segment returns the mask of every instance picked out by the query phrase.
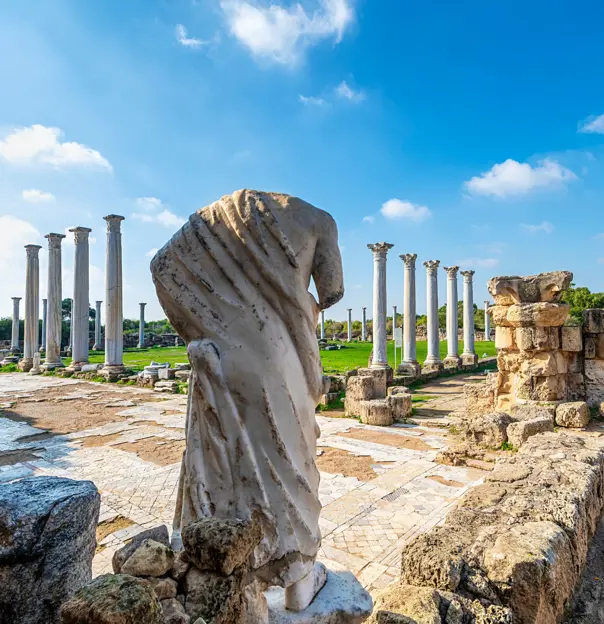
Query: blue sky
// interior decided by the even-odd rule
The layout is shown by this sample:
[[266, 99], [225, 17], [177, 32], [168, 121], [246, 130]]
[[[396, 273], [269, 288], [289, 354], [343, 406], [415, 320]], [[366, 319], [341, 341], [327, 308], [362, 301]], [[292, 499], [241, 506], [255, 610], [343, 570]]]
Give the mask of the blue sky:
[[[576, 283], [604, 291], [604, 80], [603, 4], [599, 2], [431, 2], [347, 0], [144, 0], [83, 2], [76, 0], [0, 0], [0, 315], [11, 313], [10, 297], [24, 294], [24, 243], [42, 243], [44, 234], [79, 225], [92, 227], [91, 301], [104, 298], [105, 214], [124, 214], [125, 315], [136, 318], [139, 301], [148, 301], [148, 319], [162, 316], [147, 269], [152, 250], [163, 245], [191, 212], [236, 189], [246, 187], [292, 193], [332, 213], [339, 224], [347, 295], [327, 316], [344, 319], [346, 307], [371, 309], [372, 258], [366, 244], [384, 240], [395, 243], [388, 260], [389, 304], [402, 305], [402, 253], [418, 253], [418, 309], [425, 310], [425, 276], [421, 261], [432, 259], [476, 270], [475, 299], [482, 304], [491, 275], [572, 269]], [[73, 244], [64, 244], [64, 295], [71, 296]], [[444, 303], [446, 273], [440, 272], [440, 293]], [[46, 255], [42, 253], [42, 293], [45, 288]]]

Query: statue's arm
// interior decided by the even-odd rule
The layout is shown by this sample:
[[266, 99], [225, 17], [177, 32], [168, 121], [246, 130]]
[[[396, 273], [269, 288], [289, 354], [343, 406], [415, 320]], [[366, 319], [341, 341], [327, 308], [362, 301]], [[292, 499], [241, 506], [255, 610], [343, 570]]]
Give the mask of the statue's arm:
[[341, 300], [344, 294], [343, 271], [338, 239], [337, 225], [331, 216], [325, 213], [325, 218], [320, 231], [315, 251], [312, 274], [318, 294], [320, 309], [327, 309]]

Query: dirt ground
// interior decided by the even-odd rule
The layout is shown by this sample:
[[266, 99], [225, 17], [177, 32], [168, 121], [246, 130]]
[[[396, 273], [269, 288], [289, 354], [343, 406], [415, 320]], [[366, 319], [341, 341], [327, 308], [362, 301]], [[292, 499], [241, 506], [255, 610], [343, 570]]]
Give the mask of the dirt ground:
[[426, 477], [426, 478], [447, 486], [451, 487], [455, 487], [459, 488], [464, 486], [464, 484], [460, 482], [453, 480], [449, 480], [439, 475], [431, 475]]
[[81, 444], [83, 448], [95, 448], [99, 447], [104, 446], [120, 438], [122, 434], [122, 432], [118, 433], [106, 435], [89, 436], [83, 437], [78, 440]]
[[387, 465], [392, 462], [377, 462], [370, 456], [359, 456], [344, 450], [327, 447], [322, 447], [322, 454], [317, 457], [317, 466], [320, 471], [326, 472], [332, 474], [341, 474], [347, 477], [355, 477], [362, 481], [369, 481], [374, 479], [379, 475], [372, 466], [379, 465]]
[[167, 466], [175, 463], [181, 461], [185, 447], [185, 440], [168, 440], [164, 438], [156, 437], [149, 437], [134, 442], [115, 445], [114, 448], [134, 453], [143, 460], [148, 461], [161, 466]]
[[119, 515], [113, 519], [99, 523], [96, 530], [96, 538], [97, 542], [102, 541], [107, 536], [117, 531], [133, 525], [133, 521], [123, 516]]
[[419, 451], [424, 451], [435, 450], [418, 437], [413, 437], [384, 432], [384, 433], [372, 430], [357, 428], [353, 428], [350, 431], [337, 434], [341, 437], [351, 438], [363, 441], [370, 442], [401, 448]]

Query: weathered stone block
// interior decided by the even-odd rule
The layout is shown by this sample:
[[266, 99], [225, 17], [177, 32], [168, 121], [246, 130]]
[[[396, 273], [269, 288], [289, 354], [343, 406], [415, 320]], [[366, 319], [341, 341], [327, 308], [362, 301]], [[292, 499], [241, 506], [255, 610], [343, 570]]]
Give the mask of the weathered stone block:
[[541, 350], [554, 350], [558, 349], [560, 345], [559, 328], [555, 327], [520, 327], [515, 329], [515, 336], [518, 349], [522, 351]]
[[147, 539], [140, 543], [140, 544], [122, 566], [121, 570], [123, 574], [145, 577], [158, 577], [162, 576], [168, 572], [172, 566], [174, 561], [174, 554], [171, 548], [153, 540]]
[[230, 575], [235, 569], [246, 564], [253, 550], [262, 541], [262, 532], [259, 522], [249, 520], [214, 518], [203, 518], [186, 526], [182, 533], [183, 545], [189, 561], [201, 570], [210, 570], [219, 572], [226, 576]]
[[495, 405], [495, 380], [489, 380], [482, 383], [473, 383], [465, 384], [463, 388], [465, 400], [466, 412], [471, 415], [478, 415], [488, 413], [494, 411]]
[[[559, 374], [558, 366], [559, 362], [556, 353], [552, 352], [535, 352], [529, 356], [523, 355], [520, 367], [520, 372], [526, 376], [550, 376]], [[566, 362], [563, 361], [564, 369], [562, 372], [566, 372]]]
[[151, 586], [147, 581], [126, 575], [116, 575], [106, 574], [96, 578], [88, 585], [79, 590], [74, 597], [63, 605], [61, 612], [61, 624], [133, 624], [137, 623], [154, 624], [165, 624], [160, 603]]
[[568, 373], [566, 377], [566, 398], [570, 401], [582, 401], [586, 399], [585, 379], [583, 373]]
[[346, 415], [355, 416], [360, 416], [361, 410], [360, 402], [373, 398], [373, 377], [369, 376], [364, 376], [356, 375], [348, 378], [344, 403]]
[[510, 444], [516, 448], [520, 448], [526, 441], [530, 437], [537, 434], [549, 431], [553, 431], [554, 427], [554, 420], [549, 416], [540, 416], [535, 418], [512, 423], [507, 427], [507, 437]]
[[585, 383], [586, 401], [591, 406], [598, 406], [604, 399], [604, 360], [587, 359], [584, 364], [585, 368]]
[[387, 396], [402, 394], [407, 395], [405, 394], [410, 394], [410, 391], [408, 387], [404, 386], [392, 386], [387, 389]]
[[584, 335], [584, 357], [587, 359], [592, 359], [596, 358], [597, 352], [597, 335]]
[[330, 404], [338, 401], [340, 394], [337, 392], [331, 392], [329, 393], [321, 395], [320, 404], [326, 406]]
[[563, 400], [565, 396], [566, 383], [565, 376], [555, 376], [533, 377], [532, 380], [532, 387], [530, 399], [536, 401], [542, 401], [546, 402]]
[[201, 617], [208, 622], [215, 624], [229, 624], [241, 621], [243, 606], [243, 572], [241, 568], [230, 575], [226, 577], [214, 572], [206, 571], [201, 571], [191, 566], [184, 579], [185, 610], [193, 622], [197, 618]]
[[370, 425], [385, 426], [392, 425], [394, 419], [393, 414], [393, 409], [388, 399], [373, 399], [375, 400], [364, 401], [360, 402], [360, 419], [362, 423]]
[[158, 371], [158, 376], [160, 380], [174, 380], [175, 378], [176, 373], [176, 369], [170, 368], [160, 368]]
[[425, 377], [429, 379], [437, 377], [444, 369], [444, 365], [443, 362], [425, 362], [422, 368], [421, 373], [422, 377]]
[[498, 349], [516, 349], [515, 332], [514, 328], [508, 327], [503, 327], [499, 326], [495, 328], [495, 347]]
[[567, 271], [556, 271], [530, 276], [504, 276], [492, 278], [487, 284], [488, 289], [497, 305], [509, 305], [520, 303], [555, 302], [559, 301], [562, 294], [570, 285], [573, 275]]
[[499, 448], [503, 443], [507, 441], [507, 427], [512, 421], [509, 415], [503, 412], [493, 412], [487, 414], [472, 416], [463, 421], [462, 427], [465, 436], [474, 443], [486, 448]]
[[129, 542], [115, 552], [112, 559], [112, 566], [115, 574], [119, 574], [124, 564], [140, 545], [144, 541], [149, 539], [169, 547], [169, 536], [168, 531], [165, 525], [160, 525], [144, 531], [134, 536]]
[[508, 305], [495, 305], [489, 307], [488, 312], [491, 316], [496, 327], [512, 327], [512, 325], [507, 319], [507, 315], [509, 307]]
[[185, 612], [184, 608], [179, 601], [173, 598], [161, 600], [161, 606], [164, 620], [164, 624], [189, 624], [191, 620], [189, 616]]
[[59, 620], [59, 610], [62, 603], [70, 598], [91, 579], [91, 567], [96, 545], [95, 534], [100, 505], [100, 496], [93, 482], [42, 476], [0, 485], [0, 622], [14, 624], [56, 624]]
[[568, 315], [570, 308], [569, 304], [553, 303], [523, 303], [509, 306], [506, 317], [509, 324], [515, 327], [557, 327], [562, 326]]
[[155, 392], [170, 393], [174, 394], [178, 393], [178, 383], [175, 381], [158, 381], [154, 386]]
[[395, 420], [404, 420], [412, 415], [412, 394], [395, 393], [388, 396], [387, 400], [390, 406], [392, 414], [392, 418]]
[[582, 328], [579, 326], [563, 326], [561, 329], [561, 347], [563, 351], [572, 352], [581, 352], [583, 348], [582, 341]]
[[478, 354], [462, 353], [461, 358], [461, 363], [462, 367], [470, 369], [476, 367], [478, 363]]
[[595, 334], [604, 332], [604, 309], [587, 309], [583, 311], [583, 331], [587, 333], [591, 333]]
[[392, 374], [392, 369], [386, 368], [359, 368], [359, 376], [371, 376], [373, 383], [373, 393], [371, 398], [385, 398], [387, 390], [389, 374]]
[[604, 333], [601, 333], [596, 336], [594, 336], [596, 345], [596, 357], [599, 359], [604, 360]]
[[577, 402], [569, 402], [558, 405], [556, 412], [555, 421], [558, 426], [574, 428], [583, 428], [589, 423], [590, 417], [589, 409], [587, 403], [583, 401], [579, 401]]

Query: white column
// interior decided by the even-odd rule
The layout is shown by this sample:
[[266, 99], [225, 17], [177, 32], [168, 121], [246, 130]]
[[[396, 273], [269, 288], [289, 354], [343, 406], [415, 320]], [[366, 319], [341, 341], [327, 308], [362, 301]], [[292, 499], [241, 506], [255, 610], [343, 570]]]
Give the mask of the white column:
[[490, 303], [489, 301], [484, 301], [484, 314], [485, 336], [485, 341], [490, 341], [490, 317], [488, 313], [488, 311]]
[[393, 307], [393, 331], [392, 338], [394, 341], [395, 330], [397, 326], [397, 307], [395, 304]]
[[420, 366], [417, 361], [416, 350], [416, 264], [417, 254], [404, 254], [400, 256], [404, 263], [404, 289], [403, 322], [403, 361], [398, 371], [411, 375], [416, 376], [420, 373]]
[[348, 314], [347, 333], [347, 341], [350, 342], [352, 341], [352, 309], [347, 309]]
[[70, 300], [70, 310], [69, 333], [69, 338], [67, 347], [66, 352], [70, 357], [72, 353], [73, 339], [73, 329], [74, 307], [74, 300], [72, 297]]
[[111, 215], [104, 217], [107, 223], [106, 281], [105, 359], [104, 369], [109, 378], [113, 374], [118, 374], [124, 370], [123, 361], [123, 303], [122, 280], [122, 255], [121, 222], [125, 217], [117, 215]]
[[472, 270], [460, 271], [464, 278], [463, 322], [464, 348], [462, 355], [462, 362], [464, 366], [471, 366], [477, 363], [478, 358], [475, 352], [474, 339], [474, 318], [473, 295], [473, 276], [475, 272]]
[[19, 334], [20, 316], [19, 310], [21, 297], [12, 297], [13, 305], [12, 327], [11, 338], [11, 352], [16, 353], [20, 352]]
[[364, 343], [367, 340], [366, 321], [366, 307], [362, 307], [362, 336], [361, 338]]
[[423, 263], [426, 268], [427, 276], [427, 357], [425, 361], [424, 368], [428, 371], [441, 370], [443, 367], [439, 352], [439, 334], [438, 311], [438, 269], [440, 262], [438, 259], [433, 261], [427, 261]]
[[388, 368], [387, 351], [386, 317], [387, 311], [386, 274], [386, 267], [387, 253], [394, 245], [383, 242], [368, 245], [368, 248], [373, 252], [374, 266], [373, 320], [373, 354], [371, 368]]
[[140, 308], [139, 325], [139, 341], [137, 347], [140, 348], [144, 348], [145, 344], [145, 306], [148, 304], [140, 302], [139, 304]]
[[41, 344], [40, 351], [45, 353], [46, 349], [46, 339], [47, 327], [48, 301], [45, 297], [42, 300], [43, 307], [42, 316], [42, 325]]
[[61, 358], [62, 318], [62, 257], [61, 244], [66, 235], [54, 233], [50, 233], [45, 237], [48, 241], [48, 295], [48, 311], [45, 360], [43, 370], [49, 370], [63, 366]]
[[447, 342], [447, 354], [444, 363], [447, 368], [458, 368], [460, 361], [458, 343], [458, 288], [457, 277], [460, 266], [453, 266], [451, 267], [443, 267], [447, 274], [447, 299], [446, 320]]
[[102, 346], [102, 338], [101, 334], [102, 326], [101, 311], [102, 301], [96, 301], [95, 322], [95, 341], [93, 346], [93, 350], [100, 350]]
[[320, 336], [321, 340], [325, 340], [325, 311], [321, 309], [320, 318]]
[[42, 246], [36, 245], [25, 245], [27, 255], [26, 274], [25, 308], [24, 321], [24, 344], [23, 357], [19, 364], [20, 369], [26, 372], [32, 369], [34, 356], [38, 349], [39, 315], [39, 251]]
[[89, 238], [90, 228], [82, 227], [77, 227], [69, 231], [74, 233], [75, 252], [74, 269], [74, 288], [73, 292], [71, 328], [72, 336], [72, 363], [70, 368], [78, 370], [89, 361]]

